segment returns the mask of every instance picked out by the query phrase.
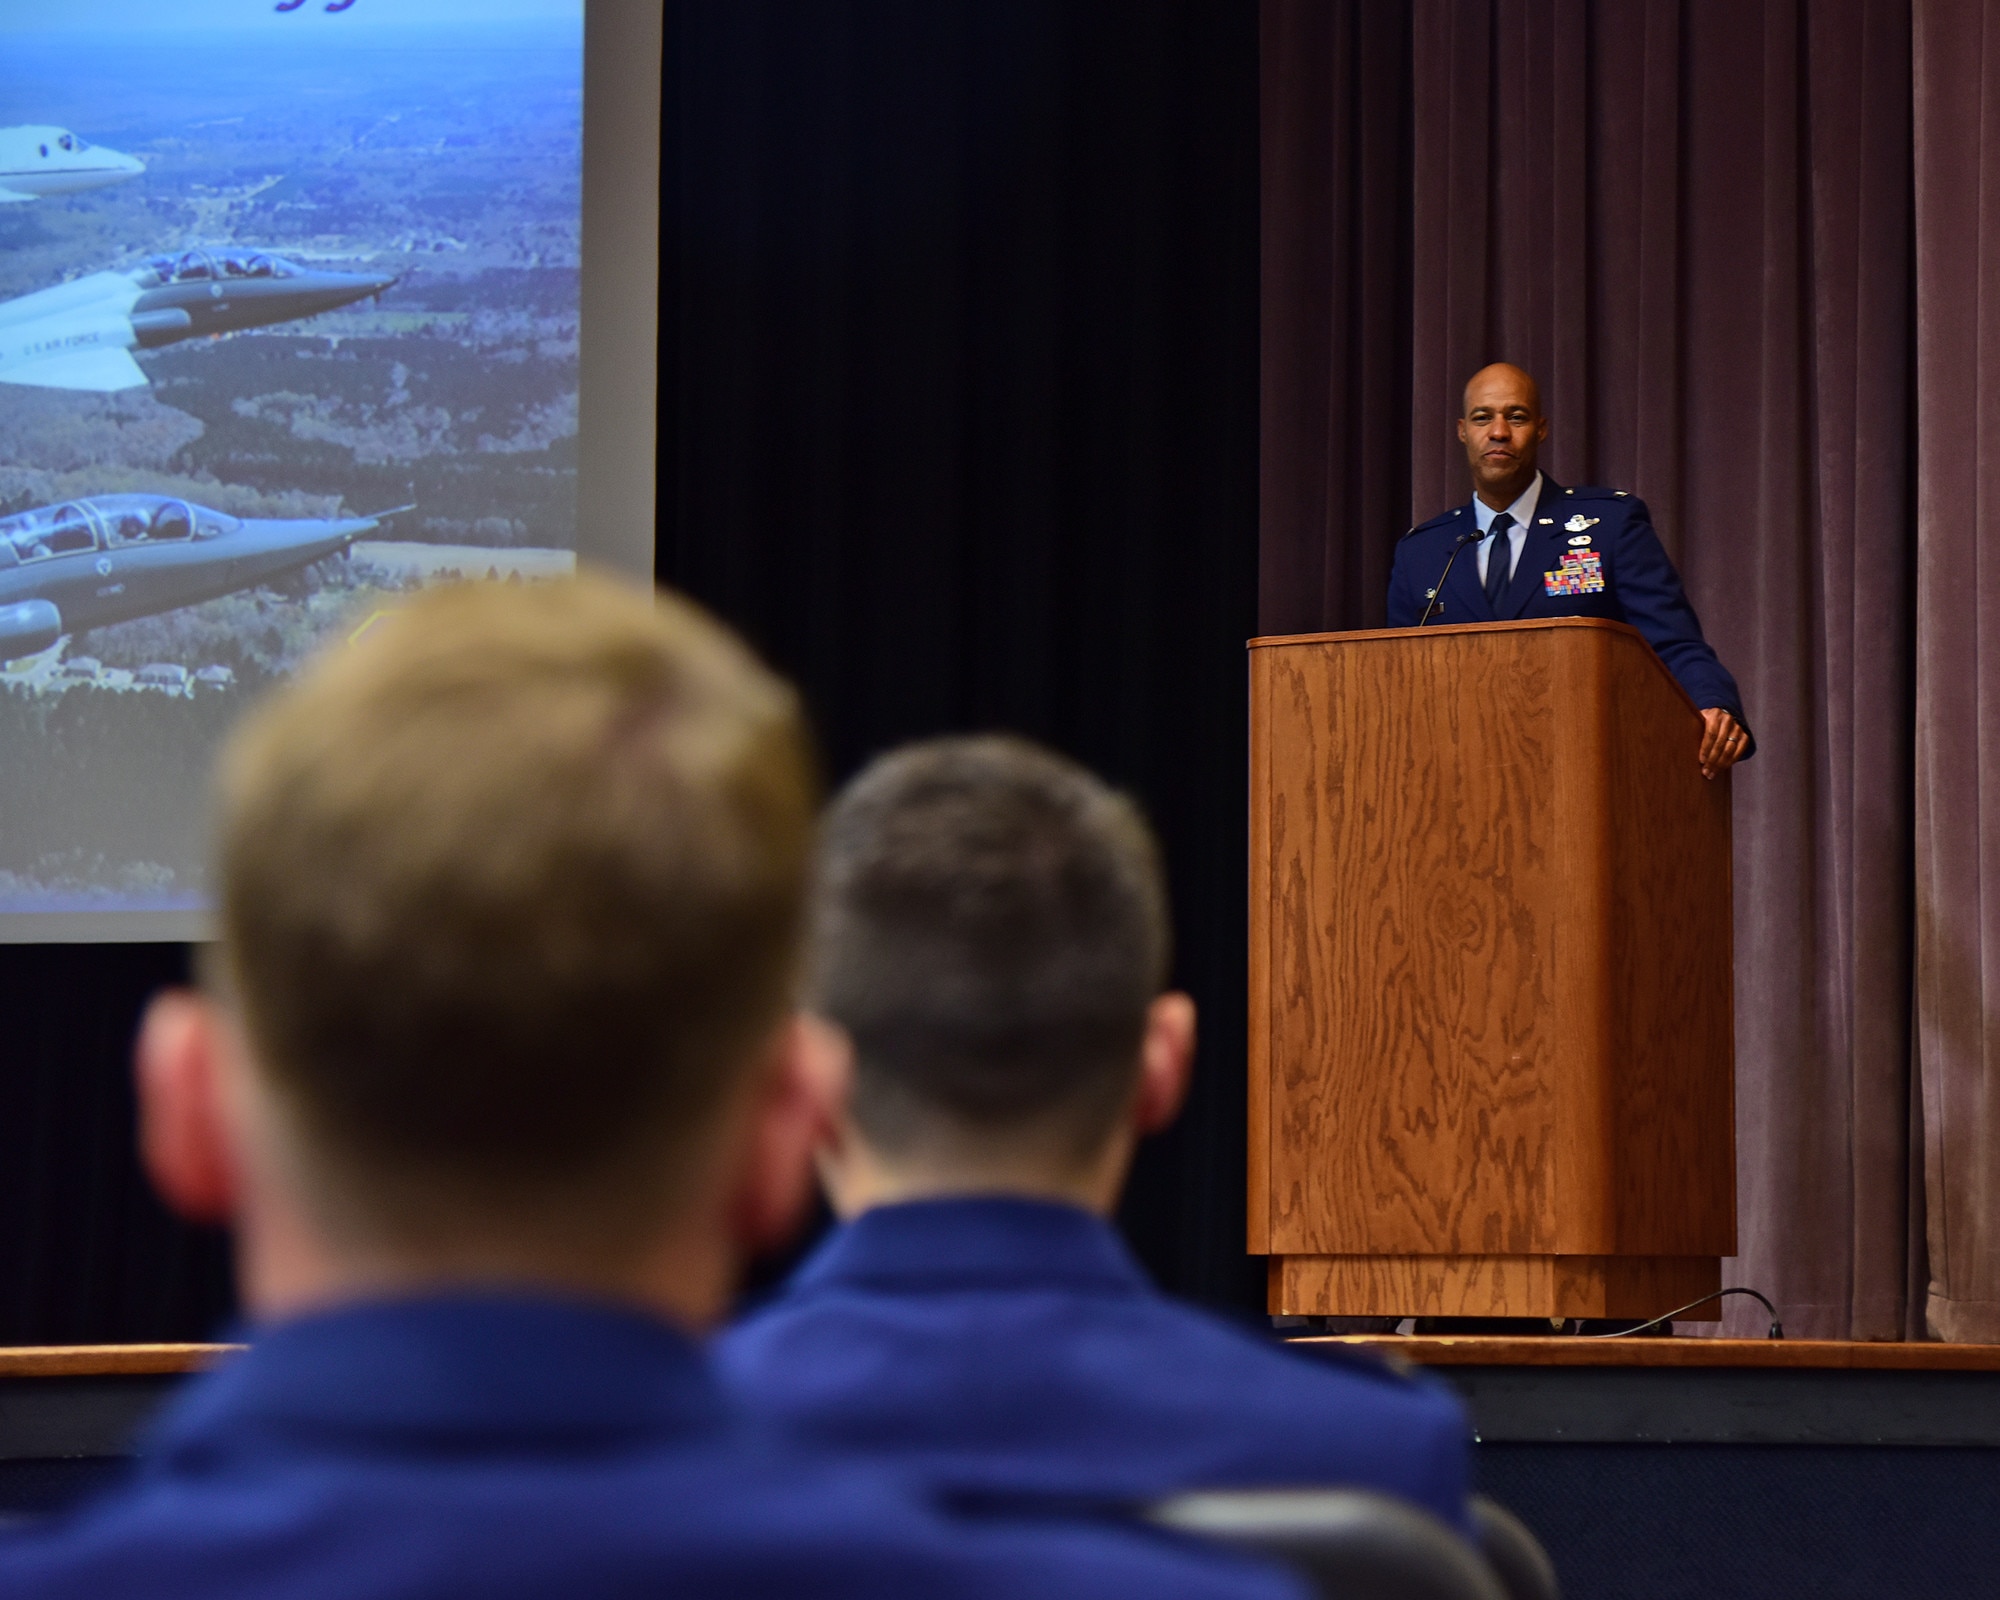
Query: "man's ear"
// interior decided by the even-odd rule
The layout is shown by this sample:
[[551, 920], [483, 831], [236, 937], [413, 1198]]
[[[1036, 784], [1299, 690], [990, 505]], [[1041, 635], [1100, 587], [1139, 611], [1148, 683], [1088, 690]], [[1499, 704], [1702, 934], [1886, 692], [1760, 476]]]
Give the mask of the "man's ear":
[[833, 1136], [851, 1088], [853, 1052], [845, 1032], [825, 1020], [803, 1013], [794, 1016], [778, 1034], [750, 1120], [744, 1156], [731, 1220], [741, 1251], [750, 1255], [782, 1245], [800, 1226], [816, 1192], [814, 1156], [821, 1144]]
[[1465, 417], [1461, 416], [1457, 423], [1457, 437], [1462, 444], [1468, 441], [1468, 423]]
[[1141, 1051], [1141, 1070], [1133, 1117], [1136, 1130], [1142, 1136], [1165, 1129], [1178, 1115], [1190, 1084], [1196, 1044], [1196, 1009], [1193, 1001], [1186, 993], [1172, 992], [1157, 996], [1149, 1006]]
[[158, 1193], [183, 1219], [197, 1223], [227, 1223], [233, 1219], [239, 1199], [238, 1170], [227, 1109], [224, 1053], [232, 1047], [228, 1024], [212, 1001], [194, 992], [174, 989], [154, 998], [146, 1010], [135, 1046], [134, 1061], [141, 1159]]

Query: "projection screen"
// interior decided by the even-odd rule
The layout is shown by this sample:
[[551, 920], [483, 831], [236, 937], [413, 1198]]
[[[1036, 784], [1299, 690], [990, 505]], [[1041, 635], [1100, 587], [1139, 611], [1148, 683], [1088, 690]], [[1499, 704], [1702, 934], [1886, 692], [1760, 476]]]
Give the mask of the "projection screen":
[[650, 1], [561, 0], [64, 0], [56, 6], [0, 8], [0, 941], [195, 939], [206, 933], [208, 796], [214, 754], [242, 710], [319, 648], [343, 648], [422, 586], [453, 581], [545, 582], [586, 561], [652, 572], [661, 7]]

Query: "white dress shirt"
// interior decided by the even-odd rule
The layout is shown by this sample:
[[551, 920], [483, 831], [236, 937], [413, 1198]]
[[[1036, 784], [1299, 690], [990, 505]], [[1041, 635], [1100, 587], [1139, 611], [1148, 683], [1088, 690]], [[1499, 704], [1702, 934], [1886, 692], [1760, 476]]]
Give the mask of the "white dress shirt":
[[[1538, 470], [1530, 485], [1506, 511], [1515, 519], [1507, 534], [1509, 546], [1506, 572], [1511, 583], [1525, 542], [1526, 533], [1536, 509], [1543, 478]], [[1495, 542], [1491, 536], [1491, 526], [1498, 513], [1475, 495], [1473, 505], [1480, 536], [1476, 551], [1480, 585], [1484, 588], [1489, 568], [1489, 558]]]

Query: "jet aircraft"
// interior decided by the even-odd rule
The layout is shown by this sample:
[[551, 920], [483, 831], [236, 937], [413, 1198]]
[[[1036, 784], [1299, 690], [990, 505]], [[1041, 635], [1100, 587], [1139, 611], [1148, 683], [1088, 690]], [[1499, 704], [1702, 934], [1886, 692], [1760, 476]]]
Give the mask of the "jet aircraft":
[[153, 256], [136, 269], [95, 273], [0, 304], [0, 383], [101, 392], [143, 386], [149, 381], [129, 352], [134, 348], [151, 349], [192, 338], [297, 320], [384, 292], [398, 276], [310, 270], [266, 251], [232, 248]]
[[409, 506], [365, 516], [329, 519], [245, 519], [158, 493], [114, 493], [73, 500], [0, 518], [0, 660], [18, 659], [46, 649], [65, 634], [163, 612], [245, 589], [332, 555]]
[[138, 159], [90, 142], [64, 129], [55, 126], [27, 125], [0, 129], [0, 204], [27, 202], [42, 196], [74, 193], [123, 182], [146, 171]]

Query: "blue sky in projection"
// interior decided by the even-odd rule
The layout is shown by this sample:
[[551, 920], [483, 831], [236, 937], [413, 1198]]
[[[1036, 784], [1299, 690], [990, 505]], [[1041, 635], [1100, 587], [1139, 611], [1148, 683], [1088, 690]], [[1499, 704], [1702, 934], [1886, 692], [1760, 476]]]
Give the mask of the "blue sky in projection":
[[275, 0], [64, 0], [59, 4], [30, 4], [17, 0], [0, 0], [0, 34], [33, 32], [238, 31], [265, 35], [281, 28], [326, 37], [336, 29], [351, 39], [363, 34], [378, 35], [414, 27], [471, 26], [513, 23], [582, 23], [583, 0], [356, 0], [344, 11], [328, 13], [325, 0], [307, 0], [294, 11], [278, 12]]

